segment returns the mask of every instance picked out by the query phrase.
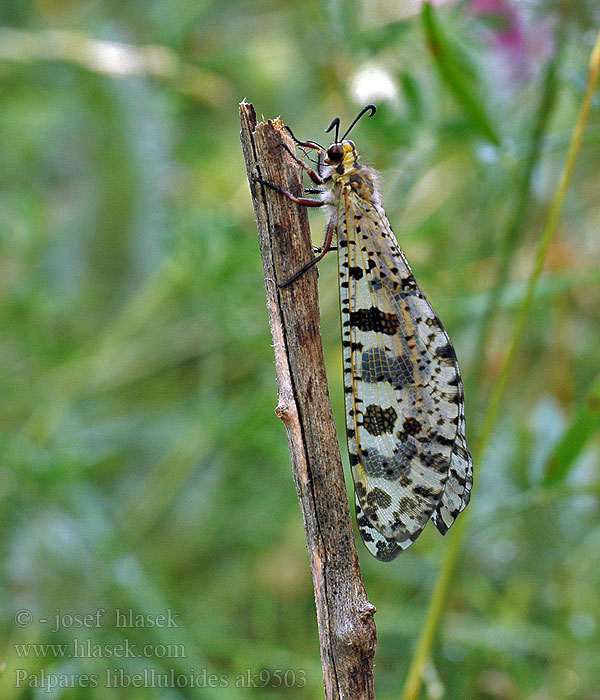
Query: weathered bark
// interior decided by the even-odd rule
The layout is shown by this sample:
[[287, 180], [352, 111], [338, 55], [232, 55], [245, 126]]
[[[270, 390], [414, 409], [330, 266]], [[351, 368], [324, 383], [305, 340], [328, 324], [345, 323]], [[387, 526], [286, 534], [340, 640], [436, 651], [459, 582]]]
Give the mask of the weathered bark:
[[310, 270], [287, 287], [279, 289], [276, 282], [287, 279], [313, 256], [307, 211], [276, 192], [252, 181], [255, 174], [300, 196], [302, 191], [299, 167], [280, 144], [285, 143], [293, 151], [294, 145], [278, 119], [257, 123], [253, 106], [245, 101], [240, 104], [241, 138], [256, 217], [274, 351], [279, 397], [276, 413], [284, 422], [305, 532], [314, 588], [326, 700], [369, 700], [373, 699], [373, 662], [376, 640], [376, 631], [373, 616], [375, 609], [366, 597], [356, 553], [340, 455], [327, 386], [320, 335], [316, 271]]

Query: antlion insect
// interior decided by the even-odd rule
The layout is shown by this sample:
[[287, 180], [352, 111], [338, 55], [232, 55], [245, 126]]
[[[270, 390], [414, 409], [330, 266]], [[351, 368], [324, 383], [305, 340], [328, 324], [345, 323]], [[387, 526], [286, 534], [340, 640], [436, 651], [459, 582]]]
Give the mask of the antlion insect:
[[324, 243], [318, 255], [278, 287], [286, 287], [333, 250], [332, 241], [336, 233], [339, 270], [347, 439], [355, 490], [357, 527], [368, 550], [380, 560], [390, 561], [417, 538], [430, 518], [443, 535], [469, 502], [472, 482], [472, 460], [466, 444], [462, 381], [454, 349], [441, 322], [420, 289], [397, 242], [380, 202], [377, 171], [360, 163], [354, 142], [345, 138], [363, 115], [376, 113], [375, 105], [366, 105], [339, 139], [340, 118], [334, 118], [325, 133], [335, 130], [335, 141], [326, 149], [314, 141], [299, 141], [287, 126], [293, 141], [305, 151], [313, 148], [317, 153], [316, 170], [289, 152], [315, 183], [326, 187], [318, 200], [297, 196], [256, 176], [255, 181], [272, 188], [297, 204], [310, 207], [326, 206], [328, 219]]

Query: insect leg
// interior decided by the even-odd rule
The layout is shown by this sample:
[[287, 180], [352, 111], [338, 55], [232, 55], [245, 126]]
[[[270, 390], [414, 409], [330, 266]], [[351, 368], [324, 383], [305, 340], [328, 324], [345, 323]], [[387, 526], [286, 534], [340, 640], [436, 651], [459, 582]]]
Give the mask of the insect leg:
[[313, 182], [317, 184], [323, 184], [324, 181], [317, 172], [313, 169], [304, 161], [296, 156], [284, 142], [279, 145], [284, 148], [294, 160], [297, 163], [305, 170]]
[[329, 252], [332, 248], [331, 244], [334, 230], [334, 224], [332, 220], [328, 225], [326, 230], [324, 242], [319, 254], [305, 265], [291, 277], [284, 282], [278, 283], [278, 287], [282, 288], [294, 281], [311, 268], [323, 258], [327, 252]]
[[291, 128], [287, 125], [285, 125], [285, 129], [290, 135], [293, 141], [298, 145], [305, 148], [312, 148], [316, 150], [323, 151], [325, 150], [323, 146], [314, 141], [309, 140], [307, 141], [302, 141], [297, 138], [294, 134]]
[[259, 177], [254, 176], [253, 181], [264, 185], [284, 195], [291, 201], [300, 205], [308, 207], [320, 207], [324, 205], [324, 201], [301, 197], [297, 197], [290, 192]]
[[[327, 227], [323, 244], [320, 248], [314, 250], [319, 254], [286, 281], [278, 284], [278, 288], [282, 288], [294, 281], [318, 262], [331, 250], [335, 250], [338, 248], [331, 245], [334, 229], [334, 225], [331, 221]], [[319, 207], [325, 204], [322, 200], [315, 200], [308, 198], [295, 196], [290, 192], [259, 177], [254, 176], [253, 181], [260, 183], [282, 194], [292, 201], [300, 205], [310, 207]]]

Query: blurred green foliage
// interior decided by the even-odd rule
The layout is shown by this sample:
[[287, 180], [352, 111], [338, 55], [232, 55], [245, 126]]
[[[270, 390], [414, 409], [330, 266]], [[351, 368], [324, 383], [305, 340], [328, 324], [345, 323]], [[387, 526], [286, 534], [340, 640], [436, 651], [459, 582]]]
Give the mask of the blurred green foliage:
[[[593, 3], [534, 2], [518, 8], [503, 1], [447, 3], [421, 11], [415, 1], [250, 2], [5, 0], [0, 8], [0, 210], [1, 359], [0, 436], [2, 655], [1, 698], [322, 698], [321, 672], [310, 574], [283, 430], [275, 416], [276, 386], [253, 217], [238, 137], [237, 103], [246, 96], [265, 117], [281, 115], [298, 136], [321, 140], [332, 115], [346, 123], [366, 101], [378, 103], [377, 116], [361, 122], [353, 136], [365, 159], [382, 171], [384, 205], [420, 284], [440, 314], [455, 344], [467, 384], [467, 435], [472, 443], [502, 354], [585, 85], [588, 55], [595, 32]], [[600, 101], [594, 102], [582, 153], [491, 445], [476, 471], [471, 526], [424, 692], [426, 698], [600, 699], [600, 566], [598, 406], [599, 341]], [[446, 542], [428, 528], [419, 541], [390, 566], [377, 563], [358, 545], [369, 597], [377, 608], [376, 690], [379, 698], [397, 698]], [[337, 425], [343, 427], [341, 369], [334, 255], [321, 264], [322, 326]], [[224, 676], [226, 687], [105, 687], [108, 670]], [[33, 674], [98, 674], [99, 687], [58, 688], [51, 694], [15, 682], [15, 668]], [[304, 687], [236, 687], [235, 679], [252, 672], [305, 671]], [[180, 627], [117, 628], [115, 609], [153, 616], [172, 609]], [[92, 613], [106, 608], [102, 626], [52, 630], [54, 616]], [[54, 652], [21, 658], [15, 644], [68, 644], [67, 657]], [[112, 658], [107, 651], [125, 642], [153, 646], [146, 658]], [[106, 646], [95, 658], [68, 658], [75, 638]], [[32, 625], [14, 624], [18, 609], [32, 611]], [[489, 294], [498, 279], [501, 291], [489, 315]], [[315, 239], [321, 238], [322, 215], [314, 215]]]

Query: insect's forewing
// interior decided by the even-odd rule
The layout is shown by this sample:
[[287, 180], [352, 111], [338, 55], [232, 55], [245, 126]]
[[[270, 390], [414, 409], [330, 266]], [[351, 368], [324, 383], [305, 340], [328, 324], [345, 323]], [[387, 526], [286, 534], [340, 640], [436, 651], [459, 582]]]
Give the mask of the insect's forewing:
[[336, 205], [339, 259], [348, 445], [355, 486], [358, 529], [368, 549], [378, 558], [388, 561], [413, 542], [431, 517], [443, 534], [469, 501], [471, 461], [465, 442], [462, 386], [454, 350], [437, 316], [417, 285], [379, 204], [363, 200], [354, 193], [342, 195]]

